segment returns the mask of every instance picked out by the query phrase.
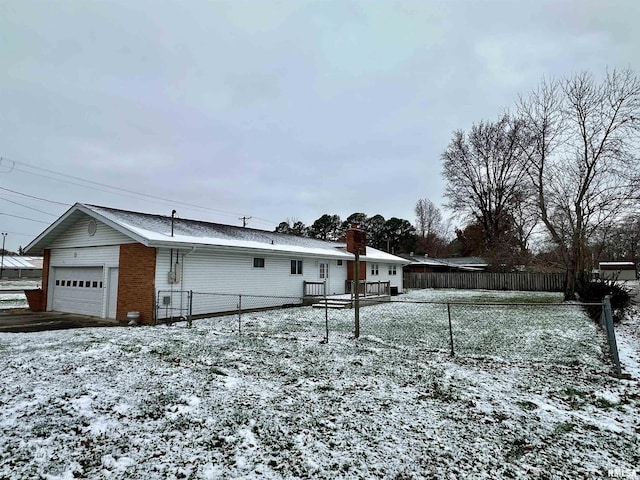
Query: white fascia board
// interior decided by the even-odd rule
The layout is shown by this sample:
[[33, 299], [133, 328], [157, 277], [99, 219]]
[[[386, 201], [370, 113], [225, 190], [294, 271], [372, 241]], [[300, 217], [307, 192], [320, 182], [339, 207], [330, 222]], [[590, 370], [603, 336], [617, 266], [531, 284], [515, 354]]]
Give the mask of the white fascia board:
[[55, 221], [25, 247], [23, 251], [27, 253], [42, 241], [48, 236], [61, 224], [70, 216], [76, 211], [77, 203], [71, 207], [60, 217]]

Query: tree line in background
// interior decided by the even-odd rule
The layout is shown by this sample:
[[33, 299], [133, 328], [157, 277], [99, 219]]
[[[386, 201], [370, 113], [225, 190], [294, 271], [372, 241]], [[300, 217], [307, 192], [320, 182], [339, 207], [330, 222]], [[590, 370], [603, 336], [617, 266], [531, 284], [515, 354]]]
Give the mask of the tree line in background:
[[448, 208], [470, 222], [465, 228], [456, 232], [466, 250], [485, 256], [491, 265], [509, 267], [515, 263], [527, 265], [532, 261], [530, 241], [534, 232], [540, 233], [543, 239], [537, 257], [544, 259], [546, 264], [560, 264], [567, 274], [566, 300], [575, 298], [576, 289], [600, 259], [637, 261], [640, 248], [640, 79], [629, 69], [609, 72], [600, 82], [587, 72], [556, 80], [543, 80], [535, 91], [518, 99], [513, 113], [507, 113], [494, 121], [482, 121], [473, 125], [469, 131], [456, 131], [442, 156]]
[[418, 200], [415, 206], [415, 225], [405, 219], [394, 217], [387, 219], [378, 214], [371, 216], [361, 212], [357, 212], [350, 215], [343, 221], [339, 215], [324, 214], [313, 222], [311, 226], [307, 226], [297, 219], [288, 219], [277, 226], [274, 232], [333, 241], [344, 241], [347, 229], [352, 225], [356, 225], [366, 230], [367, 234], [367, 244], [375, 248], [395, 254], [412, 253], [434, 257], [461, 256], [466, 254], [463, 243], [457, 238], [453, 240], [449, 239], [447, 233], [450, 228], [450, 221], [444, 221], [441, 210], [430, 200], [425, 198]]
[[333, 241], [344, 241], [347, 228], [354, 224], [364, 228], [367, 232], [367, 244], [375, 248], [395, 253], [407, 253], [413, 251], [417, 240], [415, 227], [407, 220], [394, 217], [386, 219], [381, 215], [377, 214], [371, 217], [364, 213], [357, 212], [349, 215], [343, 222], [339, 215], [324, 214], [313, 222], [311, 226], [307, 226], [302, 222], [296, 219], [290, 219], [280, 223], [276, 228], [274, 232]]

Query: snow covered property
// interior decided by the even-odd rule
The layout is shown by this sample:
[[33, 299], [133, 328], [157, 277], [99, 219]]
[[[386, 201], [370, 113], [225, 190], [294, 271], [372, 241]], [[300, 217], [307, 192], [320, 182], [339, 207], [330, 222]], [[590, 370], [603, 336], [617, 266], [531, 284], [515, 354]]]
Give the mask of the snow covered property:
[[[44, 256], [42, 286], [39, 300], [31, 308], [89, 315], [125, 321], [129, 312], [139, 312], [142, 323], [153, 323], [156, 312], [157, 291], [193, 291], [282, 297], [282, 304], [296, 303], [306, 295], [305, 286], [322, 284], [328, 294], [345, 294], [354, 276], [354, 249], [357, 230], [349, 230], [346, 242], [332, 242], [233, 226], [123, 210], [77, 203], [28, 245], [25, 250], [30, 255]], [[360, 271], [360, 278], [383, 283], [391, 289], [402, 291], [402, 266], [407, 260], [367, 246], [366, 254], [359, 257], [364, 264]], [[228, 307], [207, 304], [207, 311], [194, 311], [193, 314], [217, 313]], [[272, 298], [265, 302], [265, 306], [275, 306]]]
[[[74, 478], [109, 479], [279, 479], [283, 478], [352, 479], [564, 479], [613, 477], [609, 472], [637, 472], [640, 460], [639, 435], [640, 317], [623, 321], [618, 330], [624, 369], [632, 379], [615, 379], [599, 353], [604, 341], [580, 307], [563, 309], [563, 316], [549, 321], [517, 306], [491, 318], [493, 341], [501, 346], [480, 356], [469, 342], [465, 355], [449, 356], [437, 323], [414, 321], [413, 331], [387, 312], [398, 301], [363, 309], [363, 336], [355, 341], [348, 321], [335, 312], [330, 343], [321, 343], [323, 311], [306, 307], [250, 313], [240, 336], [234, 329], [235, 316], [199, 320], [189, 329], [184, 323], [154, 328], [92, 328], [24, 334], [0, 333], [0, 348], [4, 361], [0, 388], [0, 478], [64, 480]], [[411, 291], [412, 300], [488, 300], [515, 301], [513, 292]], [[512, 343], [546, 345], [561, 320], [565, 335], [549, 348], [511, 348]], [[475, 320], [457, 317], [463, 329]], [[476, 346], [486, 346], [485, 338], [475, 337]], [[402, 317], [421, 319], [406, 309]], [[438, 308], [437, 304], [422, 304], [423, 308]]]

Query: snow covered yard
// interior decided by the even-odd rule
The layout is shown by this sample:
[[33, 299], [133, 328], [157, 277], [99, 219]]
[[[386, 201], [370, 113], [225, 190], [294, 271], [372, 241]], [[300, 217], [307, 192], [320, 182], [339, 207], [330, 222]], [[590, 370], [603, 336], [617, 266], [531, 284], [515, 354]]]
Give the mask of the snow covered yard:
[[[606, 477], [609, 469], [638, 470], [640, 462], [638, 377], [622, 381], [608, 376], [609, 366], [602, 362], [600, 336], [568, 336], [579, 355], [564, 363], [541, 361], [514, 354], [448, 357], [446, 347], [432, 351], [416, 336], [401, 336], [387, 325], [402, 325], [406, 310], [391, 323], [380, 319], [394, 312], [392, 305], [363, 308], [363, 325], [386, 325], [356, 341], [350, 338], [348, 327], [335, 320], [328, 345], [323, 343], [323, 312], [306, 307], [246, 315], [243, 335], [237, 336], [234, 316], [196, 321], [192, 330], [181, 324], [171, 327], [91, 329], [0, 335], [2, 385], [0, 391], [0, 478], [31, 479], [103, 478], [108, 479], [225, 478], [567, 478]], [[525, 323], [496, 322], [506, 340]], [[638, 342], [624, 333], [620, 340], [628, 351], [638, 346]], [[632, 322], [624, 332], [637, 332], [638, 324]], [[278, 328], [268, 329], [277, 320]]]

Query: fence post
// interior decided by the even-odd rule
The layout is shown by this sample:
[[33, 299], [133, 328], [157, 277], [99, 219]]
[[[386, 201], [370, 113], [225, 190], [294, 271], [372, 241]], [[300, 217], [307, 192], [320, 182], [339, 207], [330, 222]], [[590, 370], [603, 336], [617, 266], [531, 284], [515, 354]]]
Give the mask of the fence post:
[[614, 327], [613, 325], [612, 310], [610, 301], [611, 295], [606, 295], [603, 300], [603, 314], [601, 319], [604, 324], [605, 332], [606, 332], [615, 373], [619, 376], [622, 374], [620, 364]]
[[450, 307], [450, 303], [447, 303], [448, 322], [449, 326], [450, 340], [450, 345], [451, 355], [453, 358], [454, 354], [454, 347], [452, 330], [451, 311]]
[[157, 294], [156, 302], [155, 307], [155, 325], [159, 324], [158, 323], [159, 312], [160, 304], [160, 291], [158, 291]]
[[326, 288], [326, 279], [324, 282], [325, 286], [324, 291], [324, 296], [325, 316], [325, 343], [328, 343], [329, 337], [328, 315], [328, 306]]
[[238, 334], [241, 335], [241, 319], [242, 299], [242, 295], [239, 295], [238, 304]]
[[188, 328], [192, 328], [192, 322], [193, 302], [193, 291], [191, 290], [190, 289], [188, 299], [189, 303], [189, 307], [187, 321]]
[[356, 290], [355, 294], [354, 309], [354, 331], [355, 329], [354, 335], [357, 340], [360, 335], [360, 313], [359, 290], [360, 282], [359, 278], [360, 274], [360, 264], [359, 253], [357, 250], [354, 255], [355, 255], [355, 262], [354, 266], [355, 272], [354, 271]]

